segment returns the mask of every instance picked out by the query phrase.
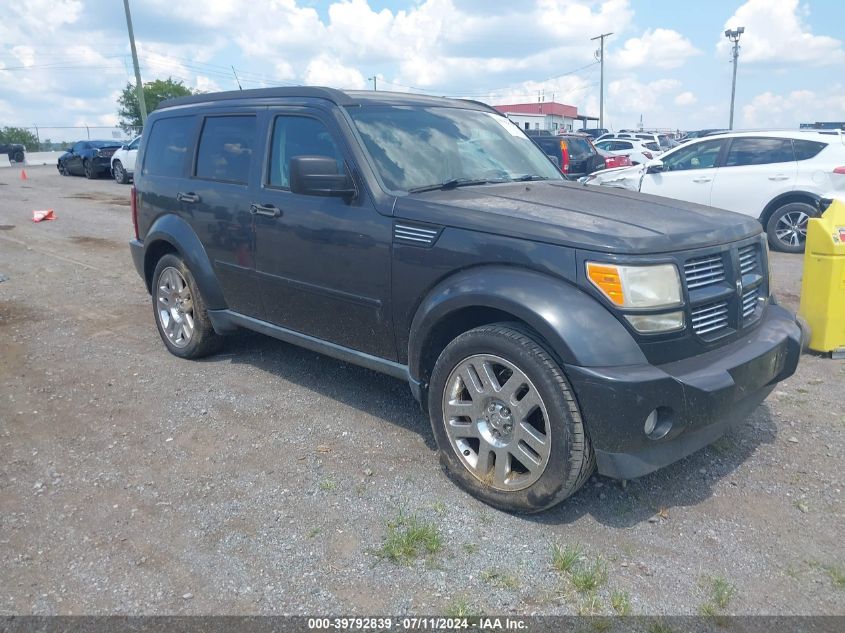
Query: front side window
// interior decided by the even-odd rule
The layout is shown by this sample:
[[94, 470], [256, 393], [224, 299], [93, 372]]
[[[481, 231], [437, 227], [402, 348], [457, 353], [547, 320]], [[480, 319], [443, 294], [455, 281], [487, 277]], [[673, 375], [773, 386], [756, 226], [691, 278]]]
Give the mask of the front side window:
[[507, 118], [491, 112], [451, 107], [393, 106], [367, 106], [348, 109], [349, 113], [384, 184], [389, 190], [406, 191], [452, 181], [506, 181], [518, 178], [533, 177], [559, 180], [564, 178], [538, 146]]
[[256, 118], [252, 116], [216, 116], [205, 119], [199, 143], [196, 166], [196, 177], [206, 179], [244, 184], [248, 182], [250, 163], [255, 144], [256, 132]]
[[725, 163], [725, 167], [770, 164], [774, 163], [791, 162], [795, 160], [791, 140], [766, 137], [740, 137], [733, 139]]
[[723, 141], [721, 139], [717, 140], [705, 141], [688, 146], [683, 147], [663, 158], [664, 171], [676, 171], [711, 168], [715, 167], [719, 154], [721, 150]]
[[270, 150], [270, 167], [268, 181], [270, 186], [287, 189], [290, 187], [290, 159], [300, 156], [326, 156], [334, 158], [338, 164], [338, 173], [343, 173], [344, 167], [343, 157], [329, 131], [321, 121], [309, 117], [295, 116], [280, 116], [275, 119]]
[[152, 127], [145, 152], [143, 171], [143, 175], [179, 177], [183, 175], [186, 160], [188, 155], [189, 135], [193, 126], [194, 118], [189, 116], [158, 119]]

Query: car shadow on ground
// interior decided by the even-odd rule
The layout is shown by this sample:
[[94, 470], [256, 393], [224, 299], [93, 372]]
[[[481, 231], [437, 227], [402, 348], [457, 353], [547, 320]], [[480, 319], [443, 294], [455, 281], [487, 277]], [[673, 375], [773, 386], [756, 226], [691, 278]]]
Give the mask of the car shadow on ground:
[[[594, 474], [580, 491], [555, 508], [533, 515], [522, 515], [525, 520], [543, 524], [570, 524], [586, 514], [608, 527], [626, 528], [647, 521], [662, 521], [670, 515], [672, 508], [696, 505], [711, 497], [717, 484], [741, 485], [734, 480], [734, 473], [761, 445], [775, 442], [777, 427], [768, 407], [764, 402], [750, 416], [715, 443], [678, 462], [656, 472], [625, 483]], [[413, 398], [405, 382], [258, 334], [245, 332], [228, 338], [222, 353], [202, 362], [228, 362], [249, 364], [261, 370], [398, 426], [420, 434], [428, 448], [435, 452], [436, 446], [427, 416]], [[440, 468], [439, 461], [432, 455], [432, 468]]]

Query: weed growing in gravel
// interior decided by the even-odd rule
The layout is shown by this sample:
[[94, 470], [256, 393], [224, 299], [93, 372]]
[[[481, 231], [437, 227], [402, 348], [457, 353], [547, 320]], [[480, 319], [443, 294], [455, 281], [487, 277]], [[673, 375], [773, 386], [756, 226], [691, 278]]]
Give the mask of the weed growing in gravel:
[[307, 536], [310, 540], [311, 539], [315, 537], [321, 532], [321, 528], [313, 528], [308, 532]]
[[594, 593], [589, 593], [580, 603], [578, 609], [578, 614], [582, 616], [594, 616], [601, 615], [603, 606], [600, 598]]
[[836, 588], [845, 589], [845, 572], [840, 568], [832, 566], [826, 566], [824, 568], [833, 583]]
[[479, 552], [479, 546], [474, 543], [464, 543], [461, 548], [469, 555], [473, 555]]
[[408, 564], [420, 556], [436, 554], [442, 547], [442, 539], [438, 530], [435, 526], [420, 520], [414, 515], [407, 516], [401, 512], [396, 517], [387, 523], [388, 533], [383, 544], [376, 554], [398, 564]]
[[573, 585], [581, 592], [592, 592], [604, 585], [607, 580], [607, 567], [605, 562], [599, 558], [595, 558], [590, 562], [583, 562], [576, 567], [571, 573], [570, 577]]
[[564, 573], [570, 572], [582, 557], [583, 551], [580, 546], [568, 546], [562, 547], [557, 544], [553, 544], [552, 549], [552, 566], [557, 572]]
[[503, 589], [509, 589], [513, 590], [519, 588], [519, 581], [516, 577], [505, 572], [501, 572], [493, 569], [489, 569], [482, 572], [479, 576], [482, 580], [495, 587]]
[[464, 597], [459, 597], [451, 600], [446, 606], [444, 610], [444, 616], [448, 618], [464, 618], [476, 620], [480, 618], [480, 615], [475, 607], [469, 603]]
[[648, 630], [649, 633], [674, 633], [672, 629], [662, 620], [657, 620], [652, 622]]
[[329, 492], [336, 490], [337, 486], [335, 482], [331, 480], [326, 479], [321, 481], [319, 485], [320, 489], [324, 491]]
[[436, 515], [440, 517], [444, 517], [447, 511], [447, 507], [445, 503], [441, 500], [433, 503], [433, 509]]
[[735, 587], [722, 577], [716, 577], [712, 579], [711, 592], [711, 600], [718, 608], [723, 609], [727, 607], [735, 593]]
[[628, 593], [624, 591], [614, 591], [611, 595], [610, 600], [611, 606], [616, 613], [621, 616], [625, 616], [630, 614], [631, 607], [630, 602], [630, 597]]

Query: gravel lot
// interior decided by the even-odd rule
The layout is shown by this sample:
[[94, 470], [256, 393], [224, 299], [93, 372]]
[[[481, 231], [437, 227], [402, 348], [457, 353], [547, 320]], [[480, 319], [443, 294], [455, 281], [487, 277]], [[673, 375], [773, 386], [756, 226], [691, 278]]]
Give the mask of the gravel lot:
[[[0, 280], [0, 368], [0, 614], [181, 614], [382, 613], [611, 614], [629, 601], [632, 614], [845, 614], [845, 557], [842, 495], [845, 440], [845, 363], [806, 354], [797, 372], [727, 438], [675, 465], [626, 485], [594, 475], [584, 489], [558, 509], [533, 517], [511, 516], [486, 507], [454, 487], [440, 471], [429, 426], [404, 383], [254, 334], [230, 338], [221, 354], [198, 363], [169, 356], [155, 331], [149, 298], [129, 259], [129, 188], [111, 181], [59, 177], [54, 167], [32, 167], [25, 182], [14, 169], [0, 170]], [[399, 514], [418, 517], [431, 550], [399, 564], [385, 557], [384, 545]], [[775, 288], [783, 303], [797, 309], [802, 257], [774, 255]], [[581, 557], [568, 572], [552, 568], [552, 544], [582, 548]], [[32, 209], [55, 209], [57, 221], [32, 224]], [[594, 560], [599, 560], [595, 590], [584, 589]]]

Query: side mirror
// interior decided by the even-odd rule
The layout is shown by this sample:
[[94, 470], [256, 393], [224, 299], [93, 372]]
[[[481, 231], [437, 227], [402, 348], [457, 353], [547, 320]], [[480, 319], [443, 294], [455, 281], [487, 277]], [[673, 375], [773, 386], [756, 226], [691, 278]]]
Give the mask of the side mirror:
[[70, 154], [73, 154], [73, 148], [65, 148], [63, 151]]
[[646, 173], [659, 173], [664, 171], [664, 164], [662, 160], [658, 159], [653, 159], [645, 163], [646, 169]]
[[339, 173], [336, 159], [326, 156], [297, 156], [290, 159], [290, 186], [293, 193], [305, 195], [340, 197], [352, 197], [357, 193], [349, 176], [345, 173]]
[[128, 144], [125, 144], [121, 145], [121, 150], [128, 150], [130, 149]]

